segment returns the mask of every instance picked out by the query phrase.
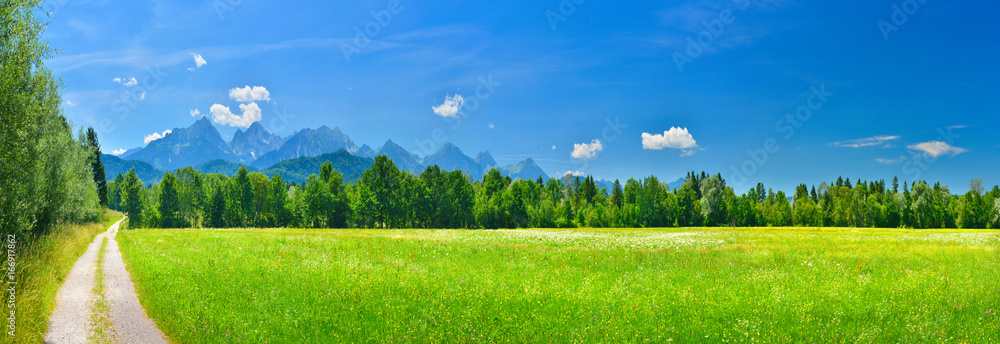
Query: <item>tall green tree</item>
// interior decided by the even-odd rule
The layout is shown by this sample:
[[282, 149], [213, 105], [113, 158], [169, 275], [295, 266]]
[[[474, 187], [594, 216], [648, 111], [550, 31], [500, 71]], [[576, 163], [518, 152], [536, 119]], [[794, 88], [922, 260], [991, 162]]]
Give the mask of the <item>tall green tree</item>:
[[363, 189], [363, 196], [365, 199], [362, 205], [368, 209], [362, 213], [374, 215], [375, 225], [385, 228], [396, 221], [396, 210], [394, 198], [399, 192], [400, 180], [400, 172], [392, 160], [388, 159], [386, 155], [379, 155], [375, 160], [371, 169], [365, 171], [359, 183], [359, 187]]
[[224, 187], [218, 187], [214, 189], [208, 205], [208, 213], [206, 217], [208, 222], [208, 226], [214, 228], [224, 228], [228, 226], [225, 220], [227, 205], [227, 199]]
[[244, 226], [252, 224], [255, 216], [254, 207], [254, 190], [251, 183], [248, 172], [245, 166], [241, 166], [238, 171], [233, 181], [233, 198], [235, 209], [235, 217], [239, 226]]
[[133, 227], [140, 227], [144, 223], [142, 215], [145, 209], [145, 205], [144, 192], [142, 182], [136, 174], [134, 168], [131, 168], [126, 175], [122, 188], [122, 196], [123, 210], [129, 218], [129, 224]]
[[726, 223], [727, 214], [725, 208], [723, 183], [719, 176], [711, 176], [701, 182], [701, 191], [702, 197], [700, 201], [701, 205], [701, 214], [705, 221], [705, 225], [714, 226]]
[[97, 191], [99, 199], [99, 204], [106, 207], [108, 204], [108, 200], [106, 180], [105, 169], [101, 159], [101, 150], [96, 131], [91, 126], [87, 131], [87, 145], [91, 152], [92, 156], [91, 164], [93, 176], [93, 178], [97, 186]]
[[160, 214], [160, 227], [165, 228], [177, 228], [186, 227], [186, 224], [181, 215], [180, 195], [178, 189], [178, 181], [174, 174], [168, 171], [161, 180], [159, 197], [158, 202], [158, 210]]

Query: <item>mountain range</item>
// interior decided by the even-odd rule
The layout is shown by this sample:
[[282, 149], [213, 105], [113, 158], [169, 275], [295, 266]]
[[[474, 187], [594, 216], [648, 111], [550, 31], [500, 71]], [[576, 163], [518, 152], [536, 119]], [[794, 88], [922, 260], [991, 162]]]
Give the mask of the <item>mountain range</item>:
[[317, 129], [302, 129], [287, 137], [282, 137], [269, 132], [260, 123], [254, 123], [245, 130], [237, 130], [231, 141], [226, 142], [208, 118], [202, 117], [189, 127], [173, 129], [160, 139], [149, 142], [146, 147], [129, 149], [118, 156], [104, 155], [106, 174], [111, 181], [119, 173], [127, 173], [128, 168], [135, 168], [145, 182], [153, 182], [162, 177], [163, 171], [174, 170], [190, 166], [201, 172], [234, 175], [240, 166], [269, 175], [280, 174], [287, 181], [304, 182], [310, 174], [317, 173], [323, 162], [329, 161], [345, 175], [345, 181], [356, 181], [364, 170], [370, 167], [375, 156], [385, 155], [393, 161], [399, 169], [419, 175], [428, 166], [436, 165], [447, 171], [460, 170], [478, 180], [493, 167], [514, 179], [549, 179], [548, 175], [530, 158], [513, 165], [499, 166], [488, 151], [478, 153], [474, 160], [453, 144], [447, 142], [434, 154], [421, 158], [390, 140], [375, 150], [366, 144], [358, 146], [338, 128], [321, 127]]

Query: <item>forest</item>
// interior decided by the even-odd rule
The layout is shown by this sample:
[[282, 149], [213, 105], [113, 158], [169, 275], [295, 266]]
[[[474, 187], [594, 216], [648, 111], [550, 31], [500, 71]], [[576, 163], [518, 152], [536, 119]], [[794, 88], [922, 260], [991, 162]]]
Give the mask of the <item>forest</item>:
[[955, 196], [941, 183], [886, 181], [853, 181], [843, 178], [816, 186], [799, 185], [791, 197], [760, 184], [738, 196], [720, 175], [689, 172], [682, 187], [674, 190], [654, 176], [614, 183], [611, 191], [599, 187], [592, 177], [539, 180], [512, 180], [493, 168], [479, 182], [459, 171], [446, 172], [434, 165], [417, 175], [398, 169], [391, 159], [380, 155], [357, 183], [345, 183], [343, 175], [326, 163], [303, 184], [285, 182], [279, 174], [269, 178], [241, 167], [235, 177], [200, 173], [190, 167], [166, 173], [160, 181], [146, 185], [131, 170], [108, 183], [109, 207], [128, 214], [132, 227], [181, 228], [193, 227], [214, 228], [242, 227], [247, 228], [298, 227], [311, 228], [466, 228], [470, 229], [611, 227], [622, 228], [664, 227], [755, 227], [780, 226], [827, 227], [930, 228], [1000, 228], [1000, 186], [986, 191], [980, 179], [971, 180], [969, 193]]

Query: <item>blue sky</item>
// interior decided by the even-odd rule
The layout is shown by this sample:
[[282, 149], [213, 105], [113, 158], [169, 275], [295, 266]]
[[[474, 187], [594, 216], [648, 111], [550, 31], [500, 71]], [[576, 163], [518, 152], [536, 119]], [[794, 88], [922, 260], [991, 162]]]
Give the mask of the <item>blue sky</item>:
[[[994, 26], [998, 5], [989, 2], [903, 1], [796, 2], [792, 1], [650, 1], [620, 2], [564, 0], [480, 2], [460, 1], [119, 1], [49, 0], [45, 6], [54, 13], [45, 36], [61, 53], [46, 63], [64, 80], [65, 113], [75, 124], [96, 127], [105, 151], [143, 146], [146, 136], [194, 123], [193, 110], [214, 119], [212, 108], [225, 111], [216, 124], [225, 137], [258, 118], [271, 131], [284, 136], [305, 127], [338, 126], [357, 143], [377, 147], [389, 139], [422, 156], [451, 141], [471, 156], [488, 149], [502, 165], [533, 157], [551, 176], [573, 170], [609, 180], [654, 175], [671, 182], [690, 170], [720, 172], [742, 193], [757, 182], [788, 191], [801, 182], [816, 184], [839, 177], [942, 181], [954, 192], [966, 192], [970, 178], [983, 178], [988, 185], [1000, 184], [1000, 141], [994, 133], [1000, 104], [1000, 51], [995, 44], [1000, 28]], [[268, 91], [243, 100], [230, 94], [230, 90], [249, 86]]]

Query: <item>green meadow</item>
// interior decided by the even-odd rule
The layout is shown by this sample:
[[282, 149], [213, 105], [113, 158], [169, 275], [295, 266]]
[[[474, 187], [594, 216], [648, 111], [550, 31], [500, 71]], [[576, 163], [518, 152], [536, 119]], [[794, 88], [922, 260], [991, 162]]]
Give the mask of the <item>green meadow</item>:
[[143, 304], [158, 326], [174, 341], [184, 343], [252, 342], [257, 343], [340, 342], [764, 342], [963, 342], [974, 343], [995, 342], [1000, 336], [1000, 234], [992, 231], [770, 228], [750, 229], [687, 229], [653, 230], [509, 230], [487, 231], [441, 230], [136, 230], [119, 232], [119, 241]]

